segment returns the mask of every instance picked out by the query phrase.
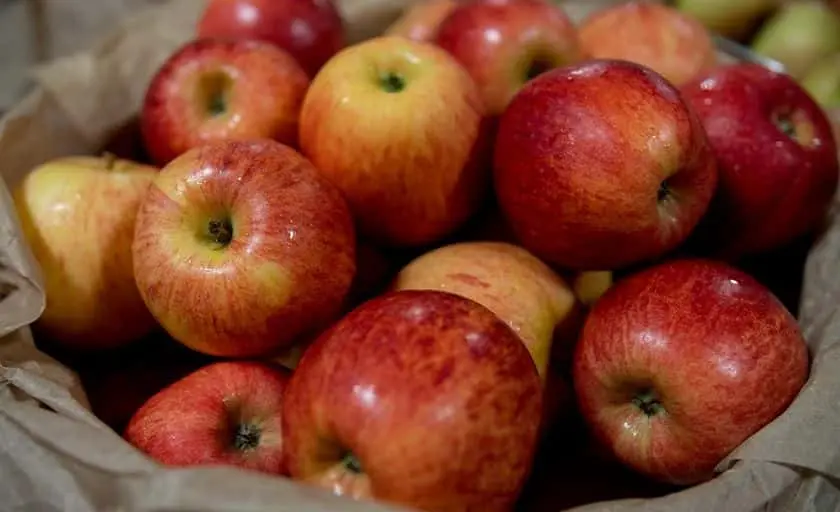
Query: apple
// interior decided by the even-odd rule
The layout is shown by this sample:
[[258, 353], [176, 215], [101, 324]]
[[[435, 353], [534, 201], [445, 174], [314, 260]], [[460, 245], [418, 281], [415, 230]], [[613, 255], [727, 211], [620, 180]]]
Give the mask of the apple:
[[629, 60], [651, 68], [676, 85], [680, 85], [716, 64], [716, 51], [708, 31], [700, 22], [672, 7], [645, 1], [633, 1], [612, 6], [596, 11], [585, 19], [578, 29], [583, 51], [593, 58]]
[[458, 4], [460, 0], [427, 0], [414, 3], [408, 6], [399, 18], [395, 21], [385, 30], [384, 35], [393, 36], [401, 36], [418, 41], [434, 41], [441, 23], [448, 17]]
[[196, 148], [175, 159], [158, 174], [140, 208], [133, 248], [134, 272], [140, 293], [152, 313], [173, 338], [195, 350], [213, 356], [258, 357], [290, 346], [300, 337], [324, 327], [339, 313], [355, 273], [355, 240], [351, 214], [340, 193], [298, 152], [278, 142], [264, 139], [247, 141], [222, 141]]
[[803, 88], [825, 109], [835, 109], [840, 108], [840, 53], [837, 53], [822, 59], [809, 68], [799, 81]]
[[779, 4], [779, 0], [676, 0], [672, 3], [676, 8], [697, 20], [710, 30], [732, 39], [742, 39], [760, 23], [764, 17], [771, 13]]
[[771, 292], [747, 274], [719, 262], [694, 259], [673, 260], [642, 271], [623, 280], [608, 291], [590, 312], [575, 353], [573, 377], [581, 412], [594, 435], [625, 465], [654, 479], [681, 485], [692, 485], [712, 478], [715, 468], [732, 450], [783, 412], [802, 388], [808, 375], [809, 352], [795, 319]]
[[345, 34], [342, 19], [332, 0], [210, 0], [198, 21], [197, 31], [199, 38], [254, 39], [271, 43], [291, 54], [312, 78], [324, 63], [345, 46]]
[[469, 299], [451, 293], [429, 290], [388, 292], [360, 306], [337, 323], [306, 351], [288, 386], [283, 405], [283, 440], [288, 468], [292, 478], [355, 499], [374, 499], [424, 510], [458, 510], [509, 511], [521, 491], [533, 461], [541, 421], [542, 387], [535, 365], [516, 333], [488, 309]]
[[141, 127], [144, 141], [151, 158], [161, 166], [195, 146], [211, 142], [230, 139], [269, 138], [292, 146], [296, 145], [299, 111], [310, 81], [304, 71], [288, 53], [269, 44], [257, 41], [203, 39], [187, 43], [174, 53], [160, 68], [150, 82], [141, 109]]
[[361, 234], [376, 244], [395, 246], [419, 246], [435, 242], [454, 231], [477, 209], [488, 187], [489, 127], [477, 88], [468, 74], [449, 54], [429, 43], [416, 42], [399, 36], [380, 36], [347, 48], [330, 60], [314, 80], [305, 98], [300, 117], [300, 142], [302, 150], [318, 169], [342, 190], [355, 216]]
[[470, 0], [460, 5], [442, 22], [435, 42], [449, 52], [466, 68], [474, 79], [491, 116], [499, 115], [525, 83], [547, 70], [577, 62], [583, 59], [576, 29], [566, 14], [560, 7], [543, 0]]
[[822, 0], [805, 0], [796, 2], [787, 2], [765, 23], [752, 41], [751, 48], [757, 53], [774, 59], [785, 65], [785, 71], [795, 78], [800, 78], [810, 67], [823, 58], [840, 51], [840, 15]]
[[838, 183], [837, 148], [830, 123], [818, 105], [790, 76], [774, 72], [756, 64], [737, 64], [718, 68], [683, 88], [683, 95], [701, 119], [718, 163], [720, 182], [712, 208], [693, 238], [697, 249], [724, 259], [734, 259], [776, 248], [818, 227], [826, 214]]
[[23, 235], [40, 267], [46, 299], [45, 310], [34, 327], [38, 333], [67, 348], [84, 350], [112, 348], [136, 341], [152, 331], [157, 325], [137, 290], [133, 273], [132, 258], [135, 219], [146, 193], [158, 172], [157, 168], [107, 155], [103, 157], [69, 156], [52, 159], [33, 169], [13, 190], [14, 205]]
[[659, 257], [681, 244], [703, 216], [712, 197], [717, 179], [715, 163], [698, 118], [682, 99], [678, 90], [659, 74], [643, 66], [623, 60], [592, 60], [543, 74], [524, 87], [501, 117], [495, 151], [495, 189], [502, 210], [523, 247], [543, 259], [564, 269], [610, 271]]
[[285, 475], [287, 471], [284, 460], [281, 411], [289, 375], [279, 368], [256, 362], [235, 361], [213, 363], [198, 370], [177, 381], [151, 397], [132, 417], [124, 432], [124, 438], [136, 448], [164, 465], [179, 467], [206, 465], [230, 465], [271, 474]]
[[529, 351], [542, 379], [546, 377], [555, 329], [571, 311], [575, 302], [575, 295], [567, 283], [540, 260], [521, 247], [501, 242], [461, 242], [444, 246], [423, 254], [404, 267], [397, 276], [393, 284], [394, 290], [438, 290], [456, 294], [475, 301], [491, 310], [517, 333]]
[[613, 274], [609, 271], [592, 271], [588, 272], [581, 272], [575, 275], [572, 286], [576, 296], [581, 303], [587, 307], [591, 306], [612, 286], [613, 280]]

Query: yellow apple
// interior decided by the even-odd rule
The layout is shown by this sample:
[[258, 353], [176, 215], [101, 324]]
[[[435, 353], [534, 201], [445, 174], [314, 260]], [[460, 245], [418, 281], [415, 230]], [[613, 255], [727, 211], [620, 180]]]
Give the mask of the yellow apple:
[[400, 271], [393, 285], [396, 290], [425, 289], [445, 291], [474, 300], [492, 311], [515, 331], [528, 349], [544, 382], [547, 375], [555, 329], [573, 312], [576, 299], [571, 287], [545, 264], [523, 248], [505, 242], [462, 242], [445, 246], [426, 253], [415, 259]]
[[138, 208], [157, 172], [156, 168], [108, 156], [102, 157], [73, 156], [54, 159], [32, 170], [13, 191], [15, 207], [25, 236], [41, 269], [45, 284], [46, 308], [35, 329], [55, 342], [77, 349], [109, 348], [132, 342], [149, 333], [157, 325], [140, 298], [133, 275], [131, 247]]

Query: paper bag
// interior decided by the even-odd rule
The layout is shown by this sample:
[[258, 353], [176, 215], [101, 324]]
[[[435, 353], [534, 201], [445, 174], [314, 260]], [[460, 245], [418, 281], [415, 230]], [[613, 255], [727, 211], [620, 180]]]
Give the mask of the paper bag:
[[[0, 336], [0, 481], [0, 509], [6, 511], [214, 511], [294, 512], [398, 510], [383, 504], [351, 502], [287, 480], [232, 468], [214, 467], [179, 469], [161, 467], [131, 447], [91, 413], [77, 374], [37, 349], [27, 326], [41, 313], [45, 300], [38, 270], [21, 236], [8, 193], [33, 166], [57, 156], [99, 151], [104, 141], [136, 114], [147, 83], [157, 67], [178, 46], [192, 37], [202, 0], [178, 0], [128, 19], [93, 50], [65, 58], [36, 70], [37, 89], [0, 121], [0, 168], [6, 185], [0, 193]], [[840, 209], [835, 208], [830, 226], [811, 251], [806, 268], [800, 320], [812, 350], [813, 368], [809, 381], [790, 409], [734, 452], [720, 467], [722, 473], [711, 482], [662, 497], [593, 503], [578, 510], [606, 512], [701, 511], [796, 511], [840, 509], [840, 349], [840, 274], [836, 263], [840, 257]], [[411, 0], [345, 0], [341, 5], [353, 41], [379, 33]], [[560, 506], [547, 503], [538, 510], [559, 510]], [[562, 490], [563, 480], [551, 485]], [[551, 483], [552, 473], [541, 475]]]

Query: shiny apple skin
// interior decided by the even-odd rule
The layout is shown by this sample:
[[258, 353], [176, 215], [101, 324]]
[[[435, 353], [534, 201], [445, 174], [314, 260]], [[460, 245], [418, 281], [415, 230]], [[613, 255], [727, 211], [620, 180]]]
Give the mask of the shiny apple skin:
[[[166, 60], [149, 83], [141, 111], [141, 130], [145, 146], [154, 162], [162, 166], [193, 147], [214, 141], [235, 139], [268, 138], [296, 147], [299, 111], [310, 82], [304, 71], [288, 53], [267, 43], [243, 40], [234, 41], [202, 39], [188, 42]], [[211, 90], [224, 89], [224, 112], [217, 114], [212, 111]]]
[[[303, 156], [287, 146], [268, 140], [218, 142], [189, 151], [161, 170], [139, 210], [133, 249], [135, 277], [142, 296], [149, 309], [172, 337], [194, 350], [216, 356], [241, 357], [265, 355], [293, 344], [297, 338], [325, 325], [338, 315], [355, 273], [355, 238], [351, 214], [339, 191], [326, 180]], [[220, 248], [205, 241], [199, 234], [211, 220], [230, 219], [234, 234], [229, 244]]]
[[[595, 436], [628, 466], [655, 479], [677, 484], [693, 485], [713, 477], [715, 466], [740, 444], [784, 411], [803, 387], [808, 374], [809, 352], [795, 319], [770, 292], [750, 276], [723, 263], [709, 260], [675, 260], [650, 268], [616, 283], [596, 304], [589, 315], [576, 350], [573, 366], [574, 384], [582, 413]], [[642, 390], [652, 390], [660, 400], [663, 411], [650, 417], [630, 401]]]
[[[501, 118], [495, 149], [495, 188], [501, 208], [520, 244], [541, 258], [560, 267], [577, 270], [613, 270], [660, 257], [682, 244], [706, 212], [717, 182], [717, 169], [700, 121], [682, 99], [678, 90], [651, 69], [626, 61], [592, 60], [549, 72], [525, 85]], [[658, 194], [663, 182], [668, 184], [669, 193], [660, 201]]]
[[[451, 234], [473, 214], [486, 196], [489, 183], [490, 132], [481, 98], [471, 77], [448, 53], [429, 43], [423, 43], [396, 36], [382, 36], [345, 49], [328, 62], [313, 82], [305, 98], [300, 119], [300, 143], [302, 151], [318, 169], [342, 190], [354, 213], [360, 233], [379, 245], [402, 247], [432, 244]], [[383, 88], [382, 75], [395, 74], [404, 79], [405, 87], [396, 93]]]
[[[283, 424], [287, 463], [293, 478], [357, 499], [376, 499], [428, 511], [509, 511], [530, 471], [541, 421], [542, 393], [540, 379], [529, 353], [513, 331], [486, 308], [465, 298], [437, 290], [391, 292], [365, 303], [336, 324], [307, 350], [287, 389]], [[361, 464], [362, 473], [353, 473], [340, 462], [345, 450], [353, 454]]]
[[[712, 207], [695, 240], [698, 248], [719, 258], [731, 260], [777, 248], [819, 228], [826, 216], [838, 186], [838, 150], [831, 123], [817, 103], [790, 77], [756, 65], [740, 64], [720, 67], [682, 88], [683, 96], [700, 117], [719, 165], [720, 182]], [[776, 113], [789, 114], [798, 140], [788, 137], [773, 121]]]
[[[124, 438], [134, 446], [162, 464], [179, 467], [205, 465], [231, 465], [271, 474], [283, 475], [287, 473], [283, 455], [281, 414], [284, 394], [289, 378], [288, 373], [278, 368], [260, 362], [216, 362], [197, 370], [160, 391], [149, 399], [132, 417], [124, 433]], [[254, 447], [238, 448], [234, 445], [236, 429], [241, 426], [253, 427], [258, 436]]]
[[96, 350], [116, 348], [139, 340], [158, 326], [137, 290], [133, 273], [132, 247], [136, 217], [147, 191], [158, 173], [158, 168], [127, 160], [82, 156], [67, 156], [48, 161], [32, 170], [13, 190], [15, 210], [23, 235], [39, 265], [46, 299], [45, 309], [33, 327], [38, 334], [64, 347], [79, 350]]
[[578, 62], [584, 58], [576, 30], [570, 19], [561, 8], [543, 0], [471, 0], [462, 3], [445, 19], [439, 28], [435, 42], [454, 56], [470, 73], [478, 85], [490, 115], [496, 116], [502, 113], [512, 98], [530, 78], [529, 71], [537, 61], [541, 71]]
[[200, 38], [256, 39], [271, 43], [290, 53], [306, 71], [309, 77], [314, 77], [323, 64], [345, 46], [345, 33], [341, 16], [332, 0], [212, 0], [207, 6], [199, 22], [197, 31]]
[[709, 32], [699, 21], [669, 6], [643, 1], [633, 1], [606, 8], [592, 14], [578, 27], [583, 51], [592, 58], [629, 60], [646, 66], [658, 72], [678, 87], [715, 66], [717, 61], [716, 51]]

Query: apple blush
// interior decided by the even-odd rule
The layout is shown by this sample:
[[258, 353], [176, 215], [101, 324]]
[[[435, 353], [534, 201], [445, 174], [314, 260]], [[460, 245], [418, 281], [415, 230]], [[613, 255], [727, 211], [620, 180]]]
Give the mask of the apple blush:
[[185, 44], [164, 62], [150, 82], [141, 110], [140, 119], [142, 136], [151, 158], [161, 167], [194, 146], [221, 140], [257, 138], [268, 138], [293, 146], [297, 144], [298, 115], [309, 81], [306, 73], [288, 53], [270, 44], [252, 40], [230, 40], [200, 39]]
[[822, 226], [838, 187], [838, 150], [831, 123], [822, 109], [797, 82], [789, 76], [752, 64], [737, 64], [717, 68], [684, 87], [681, 92], [702, 121], [719, 168], [720, 181], [712, 206], [691, 243], [701, 251], [728, 260], [776, 249], [803, 235], [812, 234]]
[[715, 162], [699, 119], [682, 99], [678, 90], [659, 74], [641, 65], [622, 60], [592, 60], [550, 71], [528, 83], [514, 99], [501, 118], [496, 143], [494, 161], [495, 188], [500, 207], [516, 237], [524, 247], [551, 264], [574, 270], [611, 270], [653, 260], [676, 248], [685, 240], [706, 212], [718, 179]]
[[581, 412], [596, 439], [627, 466], [652, 478], [673, 484], [692, 485], [713, 478], [716, 466], [739, 445], [782, 413], [799, 393], [809, 375], [809, 354], [796, 320], [768, 289], [746, 274], [718, 261], [686, 259], [659, 264], [617, 282], [594, 306], [587, 319], [573, 359], [573, 380]]
[[542, 417], [542, 383], [530, 354], [513, 330], [488, 309], [467, 298], [440, 291], [424, 290], [391, 292], [364, 303], [333, 326], [306, 351], [287, 388], [283, 408], [283, 440], [287, 465], [293, 478], [354, 499], [374, 499], [424, 510], [454, 510], [509, 511], [520, 493], [532, 464]]
[[351, 214], [339, 191], [304, 157], [289, 147], [270, 140], [222, 141], [198, 147], [176, 158], [158, 174], [141, 205], [137, 218], [133, 248], [134, 274], [140, 294], [153, 315], [172, 337], [194, 350], [214, 356], [239, 357], [267, 356], [326, 326], [339, 314], [355, 273], [355, 236]]
[[230, 465], [272, 474], [285, 475], [286, 469], [283, 455], [281, 410], [289, 375], [280, 368], [257, 362], [220, 362], [201, 368], [162, 390], [148, 400], [132, 417], [124, 433], [124, 438], [135, 447], [160, 463], [171, 466]]

